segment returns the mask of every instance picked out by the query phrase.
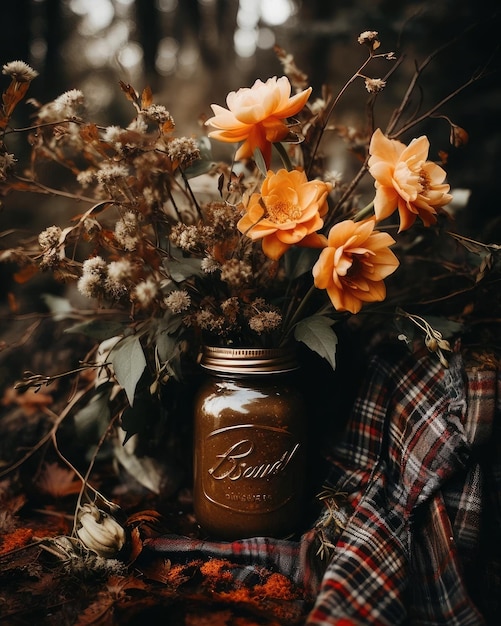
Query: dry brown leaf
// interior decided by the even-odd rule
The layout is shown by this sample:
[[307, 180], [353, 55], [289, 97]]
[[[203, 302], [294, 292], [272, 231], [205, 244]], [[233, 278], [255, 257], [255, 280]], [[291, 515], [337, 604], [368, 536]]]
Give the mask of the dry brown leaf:
[[23, 284], [28, 281], [39, 271], [38, 266], [34, 265], [35, 264], [31, 264], [26, 266], [14, 274], [14, 280], [19, 284]]
[[4, 406], [8, 406], [16, 404], [21, 407], [26, 416], [30, 416], [34, 415], [44, 408], [49, 406], [53, 403], [53, 399], [52, 395], [30, 389], [20, 394], [14, 387], [10, 387], [5, 390], [4, 395], [1, 400], [0, 404]]
[[133, 528], [130, 532], [130, 553], [128, 559], [128, 563], [133, 563], [138, 557], [141, 553], [143, 548], [143, 542], [141, 537], [139, 528]]
[[40, 490], [45, 493], [57, 498], [79, 493], [81, 489], [81, 482], [75, 479], [75, 471], [61, 466], [57, 463], [46, 463], [43, 468], [41, 473], [36, 483]]
[[153, 94], [151, 88], [152, 87], [146, 86], [143, 90], [142, 94], [141, 95], [141, 109], [145, 109], [152, 105], [153, 101]]

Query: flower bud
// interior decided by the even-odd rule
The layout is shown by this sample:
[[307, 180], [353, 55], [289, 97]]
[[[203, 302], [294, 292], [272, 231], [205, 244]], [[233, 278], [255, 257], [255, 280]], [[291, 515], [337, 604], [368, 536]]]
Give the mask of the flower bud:
[[458, 148], [463, 146], [467, 144], [469, 140], [469, 136], [467, 132], [462, 128], [454, 124], [451, 124], [450, 135], [450, 142], [454, 147]]
[[92, 504], [84, 504], [79, 512], [78, 517], [79, 527], [76, 532], [78, 537], [86, 548], [105, 558], [114, 558], [124, 545], [126, 538], [125, 529], [112, 517]]
[[438, 348], [438, 343], [437, 338], [431, 335], [427, 335], [425, 338], [425, 344], [429, 351], [432, 352], [436, 352]]

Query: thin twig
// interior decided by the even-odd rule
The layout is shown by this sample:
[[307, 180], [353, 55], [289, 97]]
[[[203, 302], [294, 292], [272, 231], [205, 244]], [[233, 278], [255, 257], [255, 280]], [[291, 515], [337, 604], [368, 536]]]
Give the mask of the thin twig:
[[461, 33], [433, 51], [422, 63], [416, 66], [416, 69], [399, 106], [394, 112], [385, 132], [389, 138], [396, 138], [413, 126], [427, 118], [448, 101], [475, 82], [485, 76], [485, 72], [492, 58], [488, 59], [481, 71], [472, 76], [471, 78], [434, 106], [426, 113], [421, 115], [403, 126], [398, 132], [394, 132], [397, 125], [404, 111], [407, 107], [418, 80], [426, 68], [432, 61], [437, 56], [447, 49], [463, 39], [466, 34], [478, 26], [478, 23], [472, 25]]
[[89, 391], [94, 387], [94, 382], [92, 381], [85, 387], [75, 394], [65, 407], [62, 412], [58, 415], [46, 408], [44, 411], [56, 418], [50, 430], [21, 458], [4, 469], [0, 473], [0, 478], [8, 474], [18, 468], [30, 458], [52, 438], [54, 432], [56, 432], [60, 425], [80, 400]]
[[[89, 197], [59, 190], [48, 186], [31, 178], [27, 178], [19, 176], [15, 176], [16, 180], [22, 182], [31, 184], [38, 188], [40, 193], [49, 194], [76, 200], [79, 201], [91, 203], [96, 203], [96, 199]], [[115, 200], [110, 198], [105, 200], [101, 200], [97, 202], [97, 206], [105, 204], [115, 204]], [[34, 194], [38, 190], [33, 190]]]

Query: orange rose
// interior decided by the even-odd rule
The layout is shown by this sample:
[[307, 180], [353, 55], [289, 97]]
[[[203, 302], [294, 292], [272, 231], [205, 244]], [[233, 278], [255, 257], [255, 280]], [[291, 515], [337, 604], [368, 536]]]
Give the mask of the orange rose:
[[392, 273], [399, 265], [398, 259], [388, 247], [396, 242], [389, 234], [374, 231], [375, 220], [371, 219], [358, 223], [348, 219], [333, 226], [328, 234], [328, 246], [322, 250], [318, 259], [312, 270], [315, 287], [326, 290], [336, 310], [357, 313], [365, 302], [383, 301], [386, 296], [386, 289], [383, 279]]
[[261, 188], [261, 192], [252, 194], [246, 206], [246, 212], [237, 225], [239, 230], [253, 240], [262, 239], [262, 245], [265, 256], [277, 261], [292, 245], [311, 247], [322, 247], [326, 245], [327, 239], [316, 232], [323, 226], [323, 217], [328, 210], [327, 195], [332, 188], [332, 184], [315, 180], [310, 182], [303, 171], [289, 171], [282, 169], [275, 173], [269, 170]]
[[374, 203], [374, 209], [377, 220], [388, 218], [397, 208], [400, 216], [400, 232], [412, 226], [418, 215], [426, 227], [436, 222], [436, 209], [445, 206], [453, 198], [448, 192], [450, 188], [448, 184], [444, 184], [446, 173], [440, 166], [428, 160], [429, 142], [425, 135], [413, 140], [408, 146], [396, 140], [391, 140], [384, 136], [379, 128], [372, 135], [369, 151], [371, 155], [368, 162], [370, 172], [375, 180], [376, 193]]
[[242, 88], [235, 92], [230, 92], [226, 99], [228, 110], [216, 104], [211, 105], [215, 115], [205, 122], [217, 130], [209, 132], [209, 136], [218, 140], [231, 143], [243, 141], [235, 156], [237, 160], [252, 157], [255, 149], [259, 148], [263, 154], [267, 167], [271, 160], [271, 144], [283, 140], [289, 132], [285, 119], [295, 115], [304, 107], [312, 90], [311, 87], [291, 97], [291, 85], [287, 77], [278, 78], [274, 77], [264, 82], [257, 80], [251, 88]]

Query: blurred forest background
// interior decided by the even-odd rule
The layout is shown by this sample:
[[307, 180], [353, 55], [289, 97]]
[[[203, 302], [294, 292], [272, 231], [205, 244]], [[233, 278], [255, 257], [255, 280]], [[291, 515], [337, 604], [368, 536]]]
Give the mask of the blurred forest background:
[[[405, 141], [426, 132], [431, 140], [434, 159], [440, 150], [447, 153], [449, 181], [458, 198], [459, 220], [470, 235], [492, 243], [500, 240], [498, 167], [501, 160], [501, 96], [499, 51], [500, 13], [488, 0], [438, 0], [426, 2], [393, 0], [16, 0], [2, 5], [2, 34], [0, 38], [0, 63], [19, 59], [27, 62], [41, 74], [31, 85], [28, 96], [44, 103], [73, 88], [84, 92], [89, 120], [102, 125], [128, 125], [135, 113], [119, 87], [120, 79], [140, 91], [149, 84], [154, 94], [154, 103], [165, 105], [173, 116], [179, 135], [201, 134], [200, 120], [211, 115], [210, 103], [223, 104], [228, 91], [251, 85], [258, 78], [264, 79], [284, 73], [273, 48], [277, 45], [294, 55], [297, 65], [307, 73], [317, 98], [324, 83], [336, 93], [364, 59], [367, 52], [356, 41], [363, 30], [378, 30], [384, 51], [405, 52], [406, 57], [377, 102], [377, 125], [384, 127], [392, 110], [398, 105], [416, 65], [435, 50], [452, 41], [428, 66], [421, 81], [422, 104], [438, 101], [487, 67], [487, 75], [450, 101], [439, 112], [467, 131], [470, 141], [462, 148], [452, 148], [449, 141], [449, 124], [443, 119], [426, 120], [401, 140]], [[25, 195], [2, 198], [0, 232], [19, 227], [33, 227], [34, 233], [58, 221], [60, 203], [48, 197], [35, 198]], [[367, 94], [361, 81], [351, 87], [334, 114], [333, 123], [359, 126]], [[0, 269], [0, 312], [5, 310], [7, 293], [22, 291], [5, 267]], [[29, 154], [26, 133], [9, 134], [8, 149], [18, 155]], [[338, 152], [332, 147], [330, 169], [346, 172], [346, 150], [343, 145]], [[32, 109], [24, 104], [17, 108], [14, 121], [17, 127], [29, 126]], [[388, 72], [388, 61], [371, 66], [371, 76]], [[3, 89], [8, 85], [7, 77], [0, 76]]]
[[[378, 30], [384, 51], [405, 52], [411, 65], [391, 86], [393, 97], [399, 97], [414, 67], [414, 60], [420, 62], [431, 52], [456, 37], [460, 40], [437, 57], [425, 74], [424, 90], [430, 101], [448, 93], [490, 61], [490, 70], [499, 70], [499, 40], [500, 12], [487, 0], [440, 0], [420, 2], [413, 0], [17, 0], [3, 5], [3, 27], [0, 42], [0, 62], [23, 59], [41, 74], [30, 87], [30, 95], [44, 103], [70, 89], [81, 89], [85, 95], [89, 117], [98, 123], [129, 123], [132, 112], [118, 86], [119, 79], [129, 83], [139, 91], [148, 84], [154, 90], [155, 102], [164, 104], [174, 117], [181, 132], [196, 131], [198, 115], [212, 115], [209, 105], [214, 102], [223, 104], [227, 92], [283, 72], [273, 49], [275, 43], [294, 55], [297, 65], [307, 73], [316, 96], [325, 82], [336, 92], [364, 58], [366, 52], [357, 43], [358, 34], [365, 30]], [[472, 166], [482, 160], [483, 170], [470, 175], [462, 184], [480, 186], [494, 178], [494, 160], [486, 157], [499, 147], [499, 117], [501, 98], [499, 73], [493, 72], [488, 80], [483, 80], [450, 104], [443, 112], [458, 117], [453, 121], [469, 131], [475, 158], [467, 157]], [[358, 89], [341, 104], [339, 117], [355, 105], [358, 109], [365, 93]], [[475, 140], [482, 135], [482, 154]], [[396, 100], [384, 106], [395, 106]]]

